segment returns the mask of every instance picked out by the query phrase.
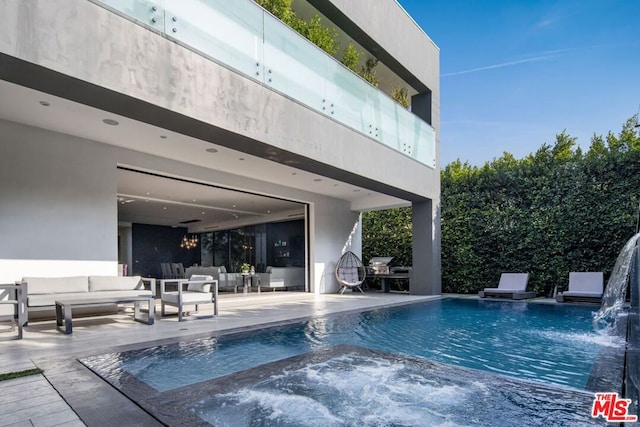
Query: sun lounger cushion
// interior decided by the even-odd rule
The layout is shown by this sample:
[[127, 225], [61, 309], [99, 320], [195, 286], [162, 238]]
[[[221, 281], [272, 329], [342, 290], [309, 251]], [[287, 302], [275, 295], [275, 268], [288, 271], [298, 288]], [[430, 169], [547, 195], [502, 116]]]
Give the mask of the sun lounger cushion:
[[598, 298], [602, 297], [602, 293], [586, 292], [582, 292], [574, 291], [576, 292], [570, 291], [566, 291], [562, 293], [563, 296], [568, 297], [589, 297]]
[[557, 294], [555, 300], [559, 302], [572, 301], [597, 302], [601, 300], [604, 288], [603, 272], [571, 272], [569, 276], [569, 281], [568, 290]]
[[528, 273], [502, 273], [499, 282], [498, 289], [502, 290], [521, 291], [525, 291], [528, 283]]
[[[603, 292], [603, 287], [604, 281], [602, 272], [571, 272], [569, 278], [569, 288], [568, 292], [572, 293], [577, 292], [585, 292], [595, 294], [601, 296]], [[567, 291], [563, 294], [567, 295]]]
[[478, 293], [479, 297], [483, 298], [492, 296], [497, 297], [510, 297], [513, 299], [523, 299], [532, 298], [536, 296], [535, 292], [527, 292], [526, 289], [528, 283], [529, 273], [502, 273], [500, 279], [499, 284], [497, 288], [486, 288]]

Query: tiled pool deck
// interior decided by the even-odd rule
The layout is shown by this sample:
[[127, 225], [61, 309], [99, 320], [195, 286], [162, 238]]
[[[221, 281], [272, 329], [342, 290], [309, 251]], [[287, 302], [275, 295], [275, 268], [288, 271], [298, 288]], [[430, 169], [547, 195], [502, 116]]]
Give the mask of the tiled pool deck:
[[[5, 341], [11, 335], [3, 322], [0, 329], [0, 354], [0, 373], [16, 372], [37, 367], [44, 370], [44, 374], [4, 381], [0, 381], [0, 426], [75, 426], [79, 425], [98, 426], [148, 426], [161, 425], [151, 416], [77, 362], [76, 358], [125, 349], [142, 348], [173, 340], [253, 328], [263, 325], [281, 323], [334, 313], [364, 310], [423, 301], [435, 298], [396, 293], [384, 294], [376, 293], [333, 295], [316, 295], [300, 293], [264, 293], [260, 295], [221, 297], [219, 317], [215, 318], [195, 318], [179, 323], [176, 317], [157, 318], [155, 324], [151, 326], [133, 321], [130, 312], [115, 315], [74, 319], [73, 334], [66, 336], [56, 329], [54, 320], [33, 322], [26, 328], [23, 340]], [[210, 314], [212, 308], [205, 306], [202, 315]]]

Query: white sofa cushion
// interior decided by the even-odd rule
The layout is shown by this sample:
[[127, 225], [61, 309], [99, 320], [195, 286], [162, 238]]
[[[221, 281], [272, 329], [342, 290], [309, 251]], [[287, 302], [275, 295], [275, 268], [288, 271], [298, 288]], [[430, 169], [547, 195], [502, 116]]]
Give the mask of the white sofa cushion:
[[140, 276], [88, 276], [89, 290], [91, 292], [114, 291], [122, 291], [138, 289], [142, 289], [143, 287]]
[[[135, 290], [122, 290], [104, 291], [89, 293], [90, 297], [95, 297], [96, 299], [105, 298], [122, 298], [136, 296], [152, 296], [152, 291], [144, 289], [137, 289]], [[83, 298], [86, 296], [82, 296]]]
[[129, 290], [127, 291], [105, 291], [89, 293], [68, 293], [29, 295], [27, 299], [27, 303], [29, 307], [36, 307], [53, 306], [56, 300], [61, 301], [72, 301], [78, 299], [90, 301], [91, 299], [98, 300], [105, 298], [123, 298], [135, 296], [151, 296], [152, 292], [149, 290]]
[[77, 292], [89, 292], [88, 277], [86, 276], [76, 276], [74, 277], [44, 278], [42, 277], [25, 277], [21, 280], [27, 283], [29, 296], [39, 294], [51, 294]]
[[[187, 291], [194, 292], [200, 292], [209, 293], [211, 290], [211, 283], [202, 284], [204, 283], [188, 283], [187, 287]], [[198, 281], [213, 280], [213, 277], [208, 275], [192, 275], [189, 281]]]
[[[198, 292], [182, 292], [182, 300], [183, 304], [208, 303], [212, 303], [212, 294], [208, 293]], [[167, 293], [163, 293], [162, 297], [162, 301], [166, 303], [178, 305], [178, 292], [169, 292]]]
[[27, 297], [27, 304], [29, 307], [33, 307], [54, 306], [56, 300], [72, 299], [84, 297], [87, 297], [91, 294], [87, 293], [77, 293], [73, 293], [43, 294], [33, 294], [29, 293]]

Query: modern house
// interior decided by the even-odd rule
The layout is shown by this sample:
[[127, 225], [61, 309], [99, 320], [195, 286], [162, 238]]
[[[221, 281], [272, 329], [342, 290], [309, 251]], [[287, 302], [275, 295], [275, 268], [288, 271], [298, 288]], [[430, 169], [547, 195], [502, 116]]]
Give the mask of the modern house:
[[[179, 261], [186, 265], [224, 265], [233, 272], [244, 261], [260, 270], [270, 266], [305, 269], [301, 289], [318, 294], [338, 291], [333, 268], [346, 249], [361, 255], [361, 212], [411, 205], [413, 228], [412, 294], [440, 294], [439, 49], [395, 0], [294, 0], [293, 8], [302, 20], [317, 16], [334, 31], [341, 48], [334, 59], [251, 0], [3, 0], [0, 9], [4, 22], [0, 29], [0, 283], [10, 283], [25, 276], [115, 275], [123, 263], [130, 273], [159, 277], [161, 263]], [[369, 57], [380, 60], [375, 71], [380, 84], [373, 86], [340, 63], [340, 54], [350, 43], [362, 52], [361, 68]], [[388, 95], [400, 87], [406, 89], [411, 107], [403, 107]]]

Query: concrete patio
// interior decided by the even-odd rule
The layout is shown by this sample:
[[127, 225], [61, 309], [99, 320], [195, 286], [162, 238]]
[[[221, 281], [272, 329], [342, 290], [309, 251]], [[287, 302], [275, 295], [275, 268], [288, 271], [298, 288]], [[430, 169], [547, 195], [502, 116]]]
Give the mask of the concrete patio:
[[[122, 310], [114, 315], [74, 319], [73, 335], [64, 335], [55, 328], [55, 320], [31, 322], [25, 330], [24, 340], [6, 341], [10, 336], [4, 323], [0, 334], [0, 354], [0, 374], [38, 368], [45, 370], [43, 374], [0, 382], [0, 426], [100, 426], [161, 425], [158, 421], [88, 370], [75, 359], [81, 357], [156, 345], [181, 339], [185, 341], [214, 333], [228, 333], [335, 313], [357, 311], [429, 300], [439, 297], [417, 296], [399, 293], [334, 294], [316, 295], [304, 293], [264, 293], [246, 296], [226, 295], [221, 297], [220, 314], [217, 318], [193, 316], [186, 321], [178, 322], [176, 316], [157, 318], [155, 324], [151, 326], [133, 321], [131, 309]], [[206, 306], [198, 313], [203, 316], [212, 314], [211, 306]]]

